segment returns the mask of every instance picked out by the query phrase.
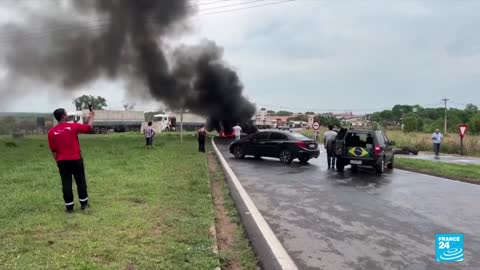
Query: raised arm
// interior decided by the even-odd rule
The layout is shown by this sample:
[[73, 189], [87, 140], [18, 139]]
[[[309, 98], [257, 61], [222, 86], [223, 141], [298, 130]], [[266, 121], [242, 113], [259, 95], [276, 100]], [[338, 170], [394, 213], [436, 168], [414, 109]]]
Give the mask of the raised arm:
[[90, 111], [90, 115], [88, 125], [92, 128], [93, 128], [94, 118], [95, 113], [94, 111]]
[[88, 124], [78, 124], [77, 132], [80, 133], [89, 133], [93, 127], [94, 119], [95, 112], [91, 110], [89, 119]]

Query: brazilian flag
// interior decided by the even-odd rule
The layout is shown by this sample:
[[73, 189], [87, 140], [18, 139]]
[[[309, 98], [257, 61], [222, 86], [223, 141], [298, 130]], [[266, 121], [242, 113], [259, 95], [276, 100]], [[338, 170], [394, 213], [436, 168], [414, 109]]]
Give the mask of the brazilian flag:
[[367, 149], [360, 147], [350, 147], [348, 148], [348, 152], [351, 156], [355, 157], [359, 157], [360, 158], [365, 157], [369, 155], [369, 151], [368, 153]]

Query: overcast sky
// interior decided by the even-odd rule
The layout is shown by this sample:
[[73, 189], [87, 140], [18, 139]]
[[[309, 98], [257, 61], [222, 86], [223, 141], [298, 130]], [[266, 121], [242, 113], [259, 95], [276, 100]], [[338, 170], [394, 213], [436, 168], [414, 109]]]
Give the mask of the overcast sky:
[[[240, 75], [245, 87], [245, 95], [259, 106], [275, 110], [314, 111], [343, 111], [366, 112], [390, 108], [396, 104], [419, 104], [425, 106], [442, 106], [441, 98], [451, 98], [451, 106], [462, 107], [467, 103], [480, 104], [480, 34], [480, 0], [395, 1], [391, 0], [297, 0], [290, 2], [222, 13], [194, 17], [190, 18], [191, 32], [170, 38], [176, 42], [196, 43], [205, 38], [213, 40], [224, 47], [225, 59]], [[71, 100], [74, 96], [59, 96], [57, 92], [50, 92], [38, 85], [38, 91], [0, 106], [0, 111], [29, 111], [48, 112], [58, 106], [72, 108]], [[155, 103], [125, 98], [124, 83], [99, 81], [76, 93], [100, 95], [106, 98], [111, 109], [120, 109], [124, 100], [137, 103], [137, 109], [145, 110], [157, 108]], [[199, 0], [202, 14], [255, 5], [260, 3], [220, 7], [253, 0], [231, 1], [218, 4], [205, 4], [214, 0]], [[9, 13], [9, 6], [0, 9], [2, 17]], [[0, 83], [6, 78], [0, 68]]]

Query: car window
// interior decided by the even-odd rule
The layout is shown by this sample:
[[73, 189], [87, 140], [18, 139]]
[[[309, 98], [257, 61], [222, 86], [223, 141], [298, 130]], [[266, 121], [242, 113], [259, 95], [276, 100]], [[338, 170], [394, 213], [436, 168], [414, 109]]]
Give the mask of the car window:
[[270, 140], [288, 140], [288, 137], [284, 134], [279, 133], [275, 132], [270, 134]]
[[293, 132], [295, 133], [291, 133], [291, 135], [295, 137], [296, 139], [301, 140], [310, 140], [310, 139], [301, 134], [297, 133]]
[[374, 144], [374, 140], [372, 134], [368, 132], [363, 132], [349, 131], [346, 136], [345, 139], [347, 146], [361, 147], [365, 147], [368, 145], [372, 145]]
[[256, 134], [255, 133], [254, 139], [258, 141], [260, 141], [267, 140], [269, 137], [270, 133], [268, 132], [261, 132]]
[[385, 142], [388, 143], [389, 143], [389, 140], [385, 133], [382, 132], [382, 133], [384, 137]]
[[376, 131], [376, 135], [377, 139], [379, 145], [383, 146], [387, 145], [384, 143], [386, 142], [385, 137], [383, 133], [384, 132], [378, 131]]

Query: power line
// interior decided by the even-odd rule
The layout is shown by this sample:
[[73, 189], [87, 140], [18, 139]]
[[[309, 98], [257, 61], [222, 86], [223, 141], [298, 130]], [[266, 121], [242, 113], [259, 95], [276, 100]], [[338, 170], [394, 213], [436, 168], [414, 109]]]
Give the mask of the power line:
[[244, 5], [257, 2], [263, 1], [265, 0], [251, 0], [253, 1], [242, 2], [234, 4], [232, 4], [224, 6], [218, 6], [206, 8], [200, 9], [199, 12], [203, 12], [203, 11], [216, 9], [223, 8], [228, 8], [228, 7]]
[[444, 134], [447, 134], [447, 110], [448, 112], [447, 107], [447, 103], [450, 99], [445, 98], [440, 100], [444, 101], [445, 107], [445, 112], [444, 127]]
[[[59, 33], [65, 32], [69, 32], [72, 30], [80, 29], [88, 31], [95, 31], [100, 30], [104, 27], [108, 26], [110, 22], [108, 18], [98, 18], [93, 20], [88, 21], [89, 25], [72, 27], [71, 25], [63, 25], [56, 28], [45, 31], [31, 31], [27, 33], [19, 35], [19, 33], [13, 30], [9, 33], [3, 34], [0, 38], [0, 44], [10, 41], [13, 41], [14, 38], [19, 37], [22, 39], [38, 39], [47, 38], [49, 35]], [[193, 15], [197, 17], [222, 13], [227, 13], [242, 10], [256, 8], [265, 6], [274, 5], [295, 1], [296, 0], [285, 0], [257, 5], [256, 5], [233, 9], [229, 9], [206, 13]], [[239, 3], [231, 5], [221, 6], [224, 8], [257, 2], [261, 0], [256, 0], [243, 3]], [[220, 1], [205, 3], [206, 4], [210, 4], [229, 1], [225, 0], [224, 1]], [[198, 11], [201, 12], [202, 10]]]
[[224, 13], [235, 11], [250, 9], [260, 7], [272, 5], [282, 4], [283, 3], [297, 1], [295, 0], [283, 0], [285, 1], [281, 1], [270, 3], [263, 4], [259, 5], [256, 5], [248, 7], [238, 8], [229, 10], [213, 12], [201, 14], [197, 15], [199, 16], [211, 15], [215, 14]]

